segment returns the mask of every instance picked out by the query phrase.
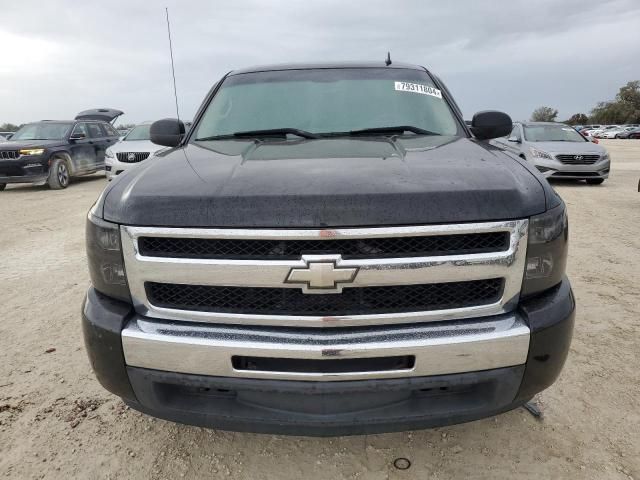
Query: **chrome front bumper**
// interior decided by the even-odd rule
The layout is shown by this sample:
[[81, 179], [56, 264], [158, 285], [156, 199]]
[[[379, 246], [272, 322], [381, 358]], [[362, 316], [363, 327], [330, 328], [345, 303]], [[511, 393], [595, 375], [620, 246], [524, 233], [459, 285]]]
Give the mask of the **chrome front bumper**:
[[[190, 324], [163, 321], [135, 316], [122, 331], [122, 343], [125, 361], [128, 366], [170, 372], [221, 377], [325, 381], [419, 377], [486, 370], [524, 364], [527, 359], [531, 330], [516, 312], [490, 318], [423, 325], [391, 326], [363, 329], [335, 329], [324, 331], [313, 329], [282, 329], [253, 326], [249, 329], [237, 326]], [[408, 354], [415, 357], [415, 363], [411, 369], [377, 371], [319, 372], [239, 370], [233, 367], [232, 357], [237, 356], [290, 359], [343, 359], [388, 357]]]

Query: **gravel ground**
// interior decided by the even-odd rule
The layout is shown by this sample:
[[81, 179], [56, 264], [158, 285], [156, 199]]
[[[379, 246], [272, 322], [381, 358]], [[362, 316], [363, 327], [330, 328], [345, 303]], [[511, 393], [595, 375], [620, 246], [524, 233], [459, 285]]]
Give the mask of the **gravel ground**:
[[[612, 177], [600, 187], [568, 182], [554, 184], [569, 206], [571, 247], [568, 269], [578, 302], [576, 329], [569, 359], [559, 382], [538, 396], [545, 413], [543, 422], [535, 419], [523, 409], [468, 424], [424, 431], [327, 439], [229, 433], [179, 425], [147, 417], [125, 407], [121, 401], [101, 388], [92, 374], [83, 346], [80, 325], [80, 306], [88, 281], [84, 249], [84, 215], [107, 181], [99, 175], [75, 181], [66, 191], [50, 191], [46, 187], [12, 186], [0, 194], [0, 295], [4, 311], [0, 321], [0, 475], [12, 478], [233, 478], [265, 479], [528, 478], [640, 479], [640, 412], [638, 408], [640, 361], [637, 338], [640, 331], [640, 194], [637, 189], [640, 172], [640, 141], [603, 141], [613, 157]], [[410, 470], [396, 470], [392, 462], [400, 456], [412, 461]]]

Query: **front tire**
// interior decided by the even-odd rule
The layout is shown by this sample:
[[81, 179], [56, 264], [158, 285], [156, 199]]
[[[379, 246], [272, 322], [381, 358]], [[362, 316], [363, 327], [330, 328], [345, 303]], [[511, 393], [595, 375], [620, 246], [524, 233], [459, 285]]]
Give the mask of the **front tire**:
[[0, 191], [1, 191], [5, 190], [6, 186], [6, 184], [2, 183], [0, 183]]
[[586, 179], [587, 184], [592, 185], [599, 185], [603, 183], [606, 180], [602, 178], [598, 178], [596, 179]]
[[55, 190], [67, 188], [70, 180], [70, 174], [68, 165], [65, 159], [57, 157], [52, 160], [49, 172], [48, 184], [51, 189]]

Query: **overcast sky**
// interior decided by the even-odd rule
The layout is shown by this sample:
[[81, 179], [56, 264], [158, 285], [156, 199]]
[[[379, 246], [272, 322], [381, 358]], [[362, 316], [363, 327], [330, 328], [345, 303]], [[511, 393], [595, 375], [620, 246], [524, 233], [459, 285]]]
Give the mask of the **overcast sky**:
[[330, 0], [246, 1], [192, 0], [158, 2], [137, 0], [81, 1], [2, 1], [0, 32], [0, 122], [18, 123], [47, 118], [72, 118], [80, 110], [96, 107], [120, 108], [126, 112], [121, 122], [131, 123], [175, 115], [164, 7], [169, 6], [181, 117], [191, 118], [207, 91], [220, 76], [233, 69], [258, 64], [305, 61], [380, 60], [381, 66], [388, 49], [394, 60], [424, 65], [441, 76], [469, 119], [478, 109], [501, 109], [520, 120], [528, 119], [534, 108], [545, 104], [559, 109], [562, 120], [577, 112], [587, 113], [597, 101], [611, 99], [625, 82], [640, 78], [640, 0], [569, 0], [447, 1], [398, 0], [366, 1]]

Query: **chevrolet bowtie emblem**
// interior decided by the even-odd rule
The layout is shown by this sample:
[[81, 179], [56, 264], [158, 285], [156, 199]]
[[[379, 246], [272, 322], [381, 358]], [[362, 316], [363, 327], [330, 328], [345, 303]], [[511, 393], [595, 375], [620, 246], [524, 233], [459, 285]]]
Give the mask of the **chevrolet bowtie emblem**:
[[303, 268], [292, 267], [284, 283], [296, 284], [300, 284], [304, 293], [341, 293], [343, 284], [353, 282], [358, 272], [358, 267], [340, 267], [339, 264], [341, 260], [341, 256], [325, 256], [303, 255], [302, 259], [307, 265]]

